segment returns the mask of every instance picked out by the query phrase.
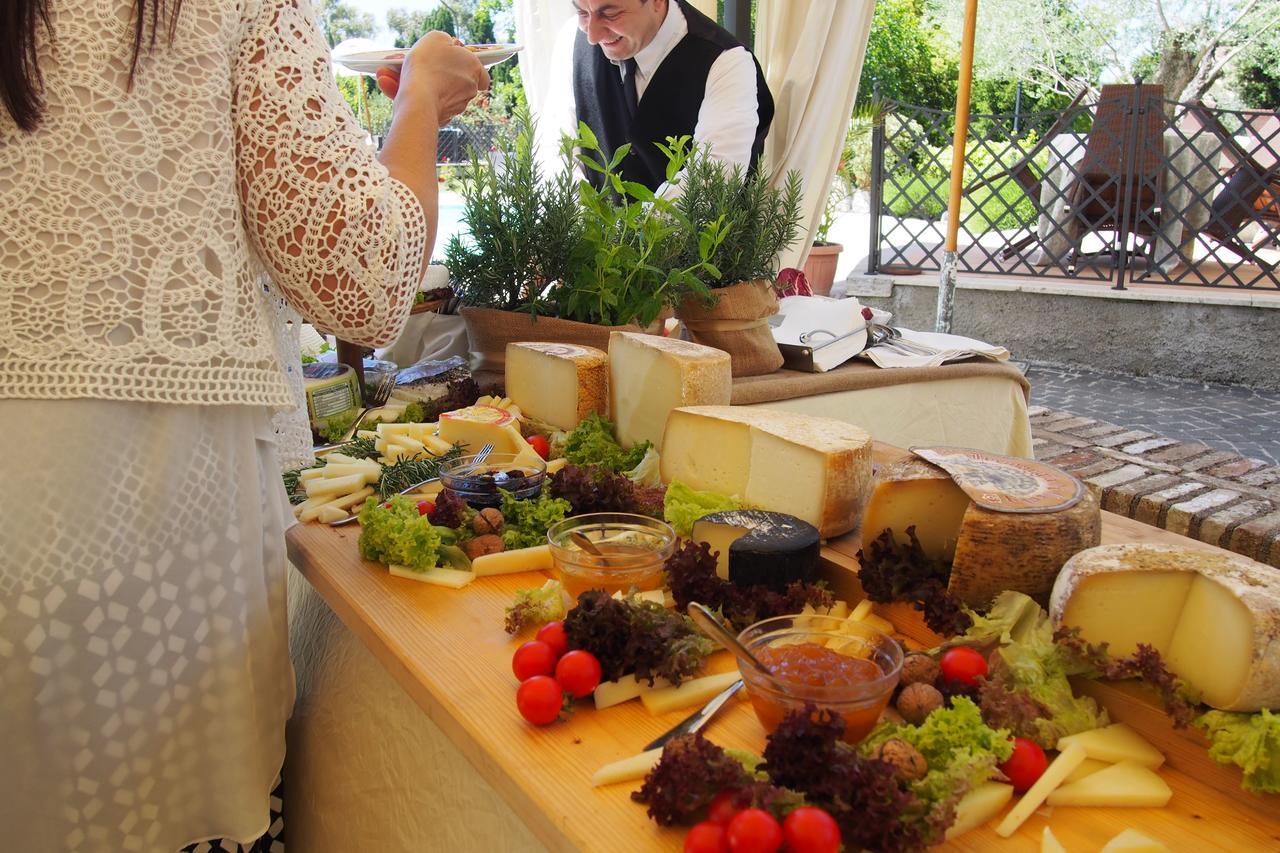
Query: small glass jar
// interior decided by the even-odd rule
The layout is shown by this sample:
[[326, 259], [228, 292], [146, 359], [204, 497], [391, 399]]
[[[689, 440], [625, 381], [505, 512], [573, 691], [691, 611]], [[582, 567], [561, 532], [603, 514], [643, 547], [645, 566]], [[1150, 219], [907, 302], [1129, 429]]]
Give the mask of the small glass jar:
[[445, 489], [454, 493], [473, 508], [500, 507], [502, 500], [501, 491], [510, 492], [517, 500], [537, 497], [541, 490], [547, 468], [542, 460], [533, 461], [530, 454], [490, 453], [483, 461], [477, 464], [474, 456], [463, 456], [441, 470], [440, 479]]
[[899, 680], [904, 655], [899, 642], [873, 627], [821, 615], [798, 614], [771, 618], [751, 625], [739, 634], [739, 641], [772, 672], [767, 676], [748, 663], [737, 661], [756, 715], [766, 731], [773, 732], [788, 712], [802, 710], [809, 703], [844, 719], [845, 729], [842, 739], [852, 745], [861, 742], [875, 726]]
[[[552, 526], [547, 533], [554, 564], [567, 592], [574, 598], [588, 589], [600, 589], [610, 593], [660, 589], [663, 585], [665, 562], [674, 550], [676, 535], [671, 526], [662, 521], [643, 515], [622, 513], [595, 513], [570, 517]], [[570, 535], [575, 532], [582, 534], [602, 552], [601, 556], [592, 555], [575, 543]]]

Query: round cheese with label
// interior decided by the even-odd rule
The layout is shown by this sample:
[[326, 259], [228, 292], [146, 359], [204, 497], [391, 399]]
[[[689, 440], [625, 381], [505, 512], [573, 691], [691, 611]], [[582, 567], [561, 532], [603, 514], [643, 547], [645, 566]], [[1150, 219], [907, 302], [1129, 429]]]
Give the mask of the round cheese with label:
[[791, 582], [808, 582], [813, 580], [819, 558], [820, 538], [818, 529], [804, 520], [787, 514], [760, 510], [733, 510], [712, 513], [696, 521], [691, 531], [693, 540], [708, 543], [713, 553], [717, 553], [717, 573], [721, 577], [741, 586], [762, 585], [780, 592]]

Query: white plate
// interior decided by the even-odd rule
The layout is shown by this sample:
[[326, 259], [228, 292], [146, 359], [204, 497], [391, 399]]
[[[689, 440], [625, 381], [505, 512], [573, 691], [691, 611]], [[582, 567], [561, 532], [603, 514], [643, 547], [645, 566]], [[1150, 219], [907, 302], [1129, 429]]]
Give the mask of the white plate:
[[[373, 74], [378, 68], [385, 67], [399, 69], [408, 51], [407, 47], [383, 50], [359, 52], [333, 57], [333, 62], [355, 72]], [[467, 46], [486, 67], [495, 65], [513, 56], [523, 48], [520, 44], [492, 44]]]

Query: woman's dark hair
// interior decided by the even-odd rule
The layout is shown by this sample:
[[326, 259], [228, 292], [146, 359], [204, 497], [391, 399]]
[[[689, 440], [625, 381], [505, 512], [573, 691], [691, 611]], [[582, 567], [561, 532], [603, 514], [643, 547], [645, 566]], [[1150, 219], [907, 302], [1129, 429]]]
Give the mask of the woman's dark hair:
[[[51, 41], [54, 35], [49, 12], [49, 0], [3, 0], [0, 4], [0, 54], [0, 100], [17, 125], [25, 131], [32, 131], [39, 124], [44, 106], [42, 95], [43, 81], [38, 64], [37, 45], [38, 28], [42, 25]], [[153, 51], [163, 22], [168, 42], [172, 43], [182, 0], [135, 0], [133, 25], [134, 35], [130, 64], [129, 83], [131, 88], [144, 41], [148, 52]]]

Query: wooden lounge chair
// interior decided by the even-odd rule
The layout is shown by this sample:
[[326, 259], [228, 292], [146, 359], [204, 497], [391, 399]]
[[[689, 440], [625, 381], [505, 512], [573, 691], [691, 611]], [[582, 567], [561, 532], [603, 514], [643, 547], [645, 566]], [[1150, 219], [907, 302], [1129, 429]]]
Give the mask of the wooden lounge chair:
[[[1276, 267], [1257, 256], [1256, 250], [1268, 242], [1280, 243], [1280, 160], [1273, 152], [1280, 150], [1280, 130], [1274, 131], [1276, 137], [1262, 137], [1259, 151], [1251, 153], [1223, 126], [1214, 112], [1198, 102], [1188, 106], [1184, 124], [1194, 130], [1210, 133], [1221, 145], [1222, 155], [1230, 165], [1222, 189], [1213, 200], [1208, 221], [1202, 230], [1203, 234], [1232, 250], [1236, 254], [1269, 272]], [[1246, 246], [1239, 233], [1251, 222], [1259, 222], [1262, 233], [1253, 246]], [[1269, 168], [1263, 161], [1270, 160]]]
[[[1037, 142], [1016, 162], [1007, 168], [981, 176], [967, 186], [964, 191], [967, 196], [983, 186], [991, 186], [1011, 179], [1021, 186], [1027, 197], [1035, 204], [1040, 215], [1046, 215], [1048, 211], [1040, 210], [1041, 186], [1044, 177], [1037, 171], [1035, 160], [1053, 141], [1061, 133], [1071, 125], [1077, 115], [1077, 109], [1090, 90], [1085, 85], [1076, 95], [1050, 127], [1042, 134]], [[1005, 247], [1000, 254], [1000, 258], [1006, 260], [1019, 253], [1037, 239], [1037, 230], [1033, 225], [1027, 234]]]
[[1166, 121], [1163, 111], [1163, 85], [1114, 84], [1102, 87], [1092, 127], [1086, 140], [1084, 155], [1076, 168], [1078, 174], [1070, 192], [1071, 216], [1077, 229], [1069, 267], [1075, 268], [1083, 257], [1081, 247], [1085, 234], [1117, 231], [1113, 249], [1103, 255], [1114, 258], [1126, 247], [1129, 234], [1151, 235], [1157, 225], [1164, 165], [1163, 136]]

